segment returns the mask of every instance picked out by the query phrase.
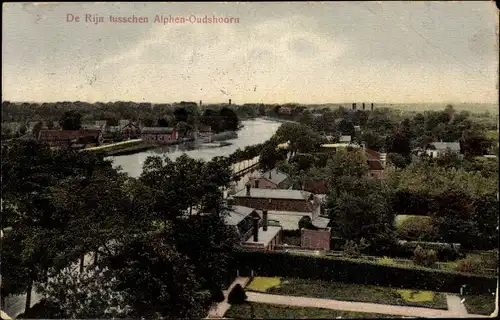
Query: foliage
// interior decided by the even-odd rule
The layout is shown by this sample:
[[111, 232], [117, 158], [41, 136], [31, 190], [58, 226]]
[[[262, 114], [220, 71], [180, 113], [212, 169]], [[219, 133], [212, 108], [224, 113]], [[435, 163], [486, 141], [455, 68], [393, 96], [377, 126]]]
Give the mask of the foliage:
[[365, 241], [364, 237], [363, 239], [362, 237], [358, 243], [352, 240], [349, 240], [345, 243], [344, 248], [344, 255], [348, 257], [358, 257], [362, 251], [369, 247], [369, 244]]
[[224, 293], [220, 287], [216, 287], [211, 289], [211, 300], [214, 302], [219, 303], [224, 301], [225, 299]]
[[429, 267], [434, 265], [437, 261], [437, 256], [436, 251], [431, 249], [429, 250], [424, 250], [421, 246], [417, 246], [417, 247], [414, 251], [414, 258], [413, 262], [417, 265], [419, 265]]
[[493, 291], [492, 294], [484, 295], [467, 295], [465, 298], [464, 304], [469, 314], [478, 314], [490, 316], [495, 311], [496, 305], [496, 297]]
[[65, 112], [62, 116], [59, 121], [63, 130], [79, 130], [81, 127], [82, 122], [82, 118], [81, 114], [74, 110], [70, 110], [70, 111]]
[[438, 234], [438, 231], [431, 217], [421, 216], [413, 216], [404, 220], [397, 228], [397, 233], [399, 238], [412, 241], [432, 241], [436, 239]]
[[456, 270], [460, 272], [471, 273], [481, 273], [481, 270], [482, 272], [484, 268], [484, 264], [483, 262], [479, 257], [475, 256], [468, 255], [463, 259], [458, 260]]
[[228, 303], [232, 305], [236, 305], [245, 303], [247, 299], [247, 296], [242, 286], [238, 283], [233, 288], [230, 292], [228, 296]]
[[396, 291], [405, 301], [410, 302], [430, 302], [434, 300], [434, 292], [430, 291], [424, 291], [412, 290], [404, 289], [400, 289]]
[[299, 220], [298, 225], [298, 229], [300, 230], [304, 228], [304, 229], [317, 230], [318, 228], [314, 226], [312, 222], [311, 217], [307, 216], [304, 216]]
[[78, 272], [75, 268], [64, 268], [62, 272], [55, 276], [50, 278], [42, 287], [40, 293], [44, 295], [47, 302], [57, 305], [61, 313], [57, 316], [61, 318], [79, 318], [122, 317], [126, 316], [130, 309], [125, 303], [122, 293], [115, 291], [118, 283], [116, 278], [112, 276], [107, 268], [102, 268], [91, 266], [85, 268], [82, 273]]
[[381, 286], [387, 286], [403, 288], [410, 288], [446, 292], [458, 292], [461, 286], [465, 284], [470, 287], [472, 292], [487, 292], [488, 289], [495, 290], [496, 286], [496, 278], [476, 275], [470, 275], [410, 265], [406, 266], [399, 265], [395, 266], [381, 265], [375, 262], [333, 257], [295, 255], [277, 252], [263, 252], [235, 251], [234, 267], [240, 269], [245, 276], [244, 270], [258, 270], [259, 276], [278, 277], [288, 277], [308, 279], [321, 279], [327, 281], [337, 281], [345, 283], [370, 284]]

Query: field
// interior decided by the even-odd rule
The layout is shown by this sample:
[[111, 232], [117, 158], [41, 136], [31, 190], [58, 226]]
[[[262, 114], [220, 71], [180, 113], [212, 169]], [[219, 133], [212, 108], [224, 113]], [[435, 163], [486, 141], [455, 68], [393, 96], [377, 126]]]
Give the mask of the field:
[[387, 315], [345, 311], [316, 308], [310, 308], [286, 306], [268, 304], [258, 303], [247, 303], [249, 304], [237, 305], [233, 305], [224, 316], [225, 318], [246, 319], [327, 319], [334, 319], [339, 317], [351, 319], [362, 318], [399, 318], [401, 317]]
[[[348, 284], [324, 281], [292, 278], [282, 278], [278, 283], [277, 278], [272, 278], [258, 277], [254, 285], [252, 282], [247, 286], [247, 290], [252, 290], [271, 294], [320, 298], [347, 301], [354, 301], [406, 306], [425, 307], [439, 309], [447, 309], [446, 294], [430, 291], [399, 289], [370, 285]], [[258, 288], [256, 290], [251, 288]]]

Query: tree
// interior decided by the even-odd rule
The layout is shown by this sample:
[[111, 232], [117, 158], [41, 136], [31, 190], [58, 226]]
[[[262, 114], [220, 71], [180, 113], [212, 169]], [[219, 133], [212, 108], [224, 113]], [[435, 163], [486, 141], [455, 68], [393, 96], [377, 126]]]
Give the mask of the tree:
[[22, 135], [26, 134], [27, 130], [27, 126], [25, 124], [21, 124], [19, 131], [20, 134]]
[[180, 122], [184, 122], [187, 123], [189, 114], [187, 110], [183, 107], [179, 107], [174, 110], [175, 121], [176, 123]]
[[437, 255], [435, 250], [424, 250], [421, 246], [417, 246], [417, 247], [414, 251], [414, 258], [413, 260], [414, 264], [429, 267], [433, 266], [436, 263], [437, 259]]
[[239, 125], [239, 121], [238, 117], [234, 111], [226, 107], [225, 107], [223, 108], [222, 108], [219, 114], [219, 115], [222, 122], [221, 128], [222, 126], [223, 130], [235, 131], [237, 130]]
[[47, 282], [42, 285], [40, 293], [44, 295], [47, 302], [58, 306], [57, 318], [66, 318], [70, 319], [79, 318], [114, 318], [127, 316], [131, 310], [125, 303], [124, 295], [117, 291], [118, 281], [107, 267], [92, 266], [84, 268], [83, 272], [78, 272], [76, 268], [64, 268], [62, 272], [51, 278]]
[[362, 238], [366, 240], [372, 250], [376, 252], [383, 252], [391, 248], [394, 242], [394, 236], [393, 227], [394, 215], [389, 205], [386, 192], [377, 181], [369, 177], [342, 176], [336, 179], [336, 183], [331, 185], [327, 198], [327, 205], [333, 229], [344, 239], [358, 241]]
[[33, 128], [32, 132], [32, 136], [35, 138], [38, 138], [39, 134], [43, 127], [43, 125], [41, 121], [40, 121], [38, 122], [37, 122]]
[[81, 114], [73, 110], [72, 110], [65, 112], [59, 121], [63, 130], [79, 130], [81, 127], [82, 118]]
[[246, 302], [247, 298], [245, 291], [242, 286], [239, 283], [235, 285], [231, 291], [228, 296], [228, 303], [232, 305], [236, 305], [243, 304]]
[[361, 137], [361, 141], [365, 143], [366, 148], [377, 151], [382, 151], [384, 147], [384, 138], [378, 134], [374, 131], [369, 129], [362, 131]]
[[167, 120], [163, 118], [161, 118], [157, 121], [159, 122], [157, 123], [159, 127], [169, 127], [169, 124]]
[[314, 226], [310, 217], [308, 216], [304, 216], [299, 220], [298, 225], [298, 229], [300, 230], [304, 228], [305, 229], [317, 230], [318, 228]]
[[125, 304], [131, 306], [130, 316], [136, 318], [149, 318], [186, 319], [205, 317], [204, 310], [210, 301], [210, 295], [206, 296], [199, 290], [199, 286], [196, 280], [194, 270], [185, 257], [175, 250], [164, 235], [154, 233], [146, 235], [139, 235], [121, 247], [117, 255], [108, 260], [109, 268], [114, 271], [118, 282], [117, 290], [123, 293]]
[[413, 241], [435, 241], [438, 235], [438, 231], [431, 217], [423, 216], [418, 216], [416, 217], [410, 217], [403, 221], [397, 229], [398, 236], [402, 239]]

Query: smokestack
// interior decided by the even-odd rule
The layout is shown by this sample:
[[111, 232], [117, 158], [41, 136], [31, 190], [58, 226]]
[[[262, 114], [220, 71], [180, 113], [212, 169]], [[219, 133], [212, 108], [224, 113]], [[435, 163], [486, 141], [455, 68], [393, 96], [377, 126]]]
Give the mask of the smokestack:
[[270, 170], [269, 173], [269, 179], [273, 178], [272, 177], [272, 170]]
[[248, 184], [246, 186], [246, 195], [249, 196], [250, 196], [250, 192], [251, 186], [252, 185]]
[[356, 110], [356, 103], [353, 103], [352, 106], [352, 110]]
[[267, 210], [263, 210], [263, 231], [267, 231], [268, 221], [268, 212]]
[[371, 111], [375, 110], [374, 109], [374, 105], [375, 104], [371, 103]]
[[365, 103], [362, 103], [362, 109], [364, 112], [365, 108]]
[[201, 108], [202, 104], [202, 100], [200, 100], [199, 105]]
[[231, 105], [231, 99], [229, 99], [229, 105]]
[[254, 242], [258, 242], [258, 230], [259, 226], [258, 223], [259, 219], [258, 217], [254, 217], [253, 220], [253, 240]]

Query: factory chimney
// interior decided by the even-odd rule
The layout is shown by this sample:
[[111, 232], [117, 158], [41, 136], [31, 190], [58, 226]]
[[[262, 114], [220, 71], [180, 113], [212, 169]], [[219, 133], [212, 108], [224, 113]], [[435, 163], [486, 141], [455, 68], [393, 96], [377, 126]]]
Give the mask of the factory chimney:
[[263, 210], [263, 231], [267, 231], [268, 223], [268, 212], [267, 210]]
[[353, 103], [352, 106], [352, 110], [356, 110], [356, 103]]
[[229, 105], [231, 105], [231, 99], [229, 99]]

